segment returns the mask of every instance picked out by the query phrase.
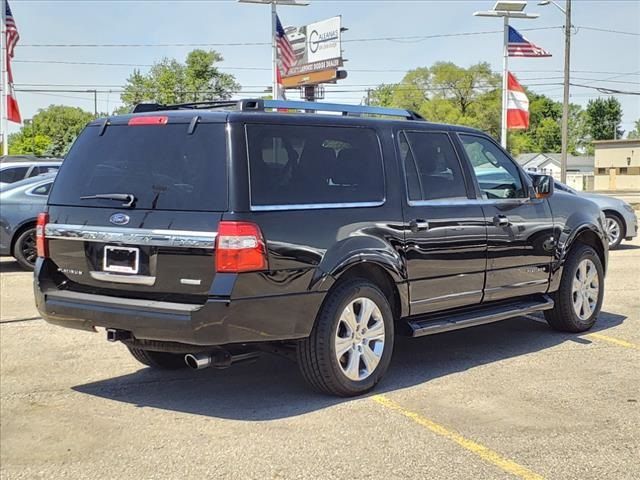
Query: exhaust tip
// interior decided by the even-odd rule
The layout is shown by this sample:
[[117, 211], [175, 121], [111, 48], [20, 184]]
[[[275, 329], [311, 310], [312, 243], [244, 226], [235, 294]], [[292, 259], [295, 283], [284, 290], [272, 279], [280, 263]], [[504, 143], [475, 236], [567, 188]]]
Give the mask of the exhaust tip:
[[195, 370], [200, 369], [206, 368], [211, 366], [211, 356], [208, 354], [186, 354], [184, 358], [187, 366]]

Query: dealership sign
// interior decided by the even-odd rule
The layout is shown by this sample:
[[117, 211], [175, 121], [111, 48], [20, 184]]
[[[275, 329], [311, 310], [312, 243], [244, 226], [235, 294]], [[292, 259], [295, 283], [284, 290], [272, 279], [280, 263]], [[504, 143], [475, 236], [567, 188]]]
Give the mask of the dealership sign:
[[296, 56], [296, 61], [287, 73], [286, 77], [296, 76], [329, 70], [334, 70], [342, 66], [341, 37], [341, 16], [332, 18], [300, 27], [286, 27], [285, 32]]

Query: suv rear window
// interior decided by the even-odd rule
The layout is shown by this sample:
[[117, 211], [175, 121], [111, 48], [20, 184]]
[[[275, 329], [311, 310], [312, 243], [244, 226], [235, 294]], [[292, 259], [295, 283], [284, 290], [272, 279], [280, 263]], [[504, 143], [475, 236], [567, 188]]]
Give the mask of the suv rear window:
[[252, 207], [333, 205], [358, 203], [372, 205], [384, 202], [384, 176], [380, 145], [375, 131], [365, 128], [277, 125], [248, 125], [247, 129]]
[[147, 209], [203, 211], [224, 211], [227, 207], [226, 149], [224, 124], [199, 124], [191, 136], [187, 133], [188, 124], [169, 124], [165, 125], [143, 126], [116, 125], [107, 127], [101, 137], [99, 126], [88, 126], [78, 138], [64, 161], [49, 198], [49, 203], [56, 205], [89, 206], [112, 208], [120, 206], [118, 201], [102, 199], [81, 199], [81, 197], [102, 194], [133, 194], [137, 200], [134, 208]]

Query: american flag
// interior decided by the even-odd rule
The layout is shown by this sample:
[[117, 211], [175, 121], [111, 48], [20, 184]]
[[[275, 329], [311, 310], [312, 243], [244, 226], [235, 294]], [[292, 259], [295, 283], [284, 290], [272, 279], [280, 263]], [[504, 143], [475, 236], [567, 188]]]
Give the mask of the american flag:
[[280, 58], [283, 72], [286, 75], [292, 66], [294, 66], [296, 62], [296, 56], [291, 44], [289, 41], [278, 16], [276, 18], [276, 44], [280, 54]]
[[12, 59], [14, 55], [14, 50], [17, 43], [20, 37], [8, 1], [5, 2], [6, 8], [5, 16], [6, 34], [6, 41], [7, 55]]
[[11, 65], [11, 60], [14, 56], [14, 49], [20, 37], [8, 1], [6, 1], [5, 19], [6, 43], [6, 64], [8, 88], [6, 97], [7, 119], [17, 123], [21, 123], [21, 117], [13, 87], [13, 77]]
[[508, 48], [508, 56], [513, 57], [551, 57], [550, 53], [539, 47], [528, 40], [517, 31], [513, 27], [509, 26], [508, 41], [507, 50]]

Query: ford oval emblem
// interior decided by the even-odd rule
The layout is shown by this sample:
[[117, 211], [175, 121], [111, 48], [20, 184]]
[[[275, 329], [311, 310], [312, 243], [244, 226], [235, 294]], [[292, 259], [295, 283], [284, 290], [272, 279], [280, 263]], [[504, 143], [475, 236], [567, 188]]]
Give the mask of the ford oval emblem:
[[112, 215], [111, 216], [109, 220], [110, 222], [116, 225], [124, 225], [128, 224], [130, 220], [129, 216], [123, 213], [116, 213]]

